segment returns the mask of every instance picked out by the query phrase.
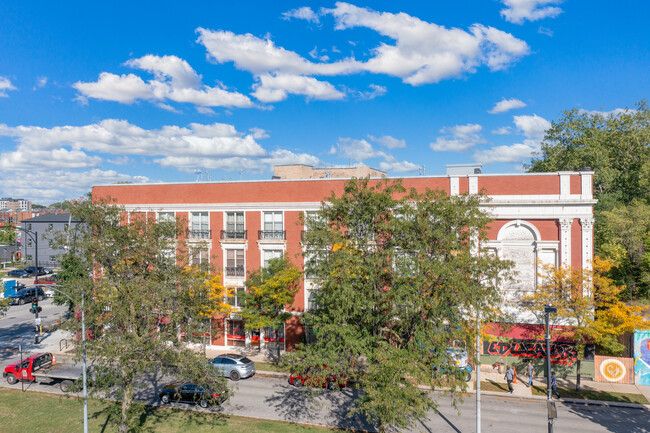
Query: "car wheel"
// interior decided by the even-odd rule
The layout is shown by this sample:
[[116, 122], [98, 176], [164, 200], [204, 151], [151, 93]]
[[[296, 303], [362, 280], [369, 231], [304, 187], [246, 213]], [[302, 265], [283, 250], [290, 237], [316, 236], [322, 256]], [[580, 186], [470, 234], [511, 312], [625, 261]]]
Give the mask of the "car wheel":
[[18, 300], [18, 305], [23, 305], [25, 302], [25, 300], [21, 298], [21, 299]]
[[330, 390], [336, 390], [337, 388], [336, 383], [332, 381], [331, 381], [327, 383], [327, 388]]
[[37, 299], [38, 299], [39, 303], [41, 301], [43, 301], [44, 297], [41, 295], [39, 295]]
[[240, 375], [238, 371], [233, 370], [232, 372], [231, 370], [230, 376], [229, 374], [230, 379], [234, 381], [238, 381], [240, 379]]
[[293, 380], [293, 385], [299, 388], [303, 386], [303, 383], [301, 379], [297, 378]]
[[165, 394], [161, 396], [161, 402], [164, 404], [168, 404], [170, 403], [170, 399], [169, 395]]
[[15, 375], [10, 373], [11, 374], [8, 374], [6, 378], [8, 383], [11, 385], [17, 383], [17, 379]]
[[466, 370], [466, 374], [465, 381], [467, 382], [471, 381], [472, 377], [471, 372], [467, 371]]
[[200, 407], [205, 408], [209, 407], [208, 406], [208, 401], [204, 399], [201, 399], [199, 403]]
[[67, 393], [73, 383], [73, 382], [69, 380], [65, 380], [61, 382], [60, 387], [61, 391], [65, 393], [66, 391]]

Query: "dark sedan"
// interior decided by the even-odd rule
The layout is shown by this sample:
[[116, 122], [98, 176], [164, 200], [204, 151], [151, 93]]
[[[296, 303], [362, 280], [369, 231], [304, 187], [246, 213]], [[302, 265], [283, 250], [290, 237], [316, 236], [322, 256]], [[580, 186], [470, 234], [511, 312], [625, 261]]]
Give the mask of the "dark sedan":
[[[39, 266], [38, 269], [38, 276], [45, 275], [52, 272], [49, 268], [46, 268]], [[31, 275], [35, 275], [37, 270], [36, 266], [29, 266], [24, 269]]]
[[8, 272], [8, 276], [10, 277], [19, 278], [26, 278], [30, 276], [31, 274], [27, 271], [24, 269], [16, 269]]
[[171, 402], [179, 402], [197, 404], [203, 408], [207, 408], [210, 404], [215, 404], [219, 405], [225, 401], [227, 397], [227, 391], [217, 391], [192, 382], [174, 382], [164, 386], [159, 395], [160, 401], [164, 404], [168, 404]]

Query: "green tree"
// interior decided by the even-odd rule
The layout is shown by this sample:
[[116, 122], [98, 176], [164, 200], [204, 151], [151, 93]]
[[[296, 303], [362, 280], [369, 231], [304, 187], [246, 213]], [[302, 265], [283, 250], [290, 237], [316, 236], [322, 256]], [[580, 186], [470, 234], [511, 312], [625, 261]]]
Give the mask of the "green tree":
[[586, 344], [598, 344], [607, 354], [620, 355], [626, 347], [618, 341], [618, 337], [626, 333], [650, 328], [650, 324], [645, 321], [642, 307], [629, 306], [620, 301], [619, 295], [625, 288], [617, 285], [607, 275], [614, 263], [609, 260], [601, 260], [597, 255], [593, 261], [593, 270], [573, 269], [548, 265], [542, 265], [538, 276], [542, 282], [535, 292], [524, 295], [521, 299], [522, 303], [527, 310], [537, 317], [540, 323], [544, 323], [544, 305], [552, 305], [557, 307], [557, 312], [549, 317], [553, 325], [563, 325], [550, 330], [553, 337], [566, 337], [576, 343], [576, 349], [578, 353], [576, 390], [580, 390], [580, 366]]
[[[485, 318], [493, 317], [501, 299], [495, 283], [509, 265], [486, 253], [479, 254], [479, 242], [486, 238], [485, 229], [490, 220], [478, 207], [485, 197], [465, 195], [449, 197], [441, 191], [405, 191], [400, 182], [359, 180], [354, 179], [346, 183], [341, 197], [332, 195], [315, 216], [307, 215], [304, 241], [306, 274], [316, 282], [318, 289], [312, 294], [315, 307], [304, 315], [304, 322], [316, 339], [302, 345], [287, 358], [298, 369], [324, 365], [328, 367], [322, 374], [332, 373], [357, 377], [362, 380], [363, 392], [356, 409], [382, 430], [392, 426], [403, 427], [423, 418], [437, 404], [431, 395], [420, 389], [417, 385], [448, 386], [455, 397], [467, 386], [461, 372], [453, 367], [452, 353], [447, 350], [454, 340], [465, 342], [469, 348], [475, 335], [475, 324], [472, 314], [479, 310]], [[442, 367], [446, 376], [433, 375], [433, 367]]]
[[[293, 315], [285, 309], [292, 304], [300, 283], [301, 271], [286, 258], [271, 259], [266, 267], [250, 272], [245, 282], [246, 292], [243, 296], [243, 307], [241, 314], [245, 322], [245, 328], [251, 330], [273, 328], [278, 336], [285, 323]], [[280, 360], [280, 345], [278, 340], [277, 349], [277, 360]]]
[[0, 229], [0, 245], [14, 245], [16, 242], [16, 230], [10, 227], [5, 227], [7, 228], [1, 227], [5, 229]]
[[[650, 203], [650, 111], [645, 100], [637, 104], [636, 109], [606, 115], [590, 113], [575, 109], [564, 112], [561, 118], [553, 122], [544, 139], [540, 152], [527, 168], [531, 172], [578, 170], [588, 167], [594, 170], [594, 195], [598, 202], [594, 207], [595, 224], [595, 250], [603, 257], [616, 260], [610, 274], [618, 284], [627, 285], [629, 298], [650, 298], [650, 269], [648, 257], [650, 246], [647, 241], [650, 236], [647, 221], [647, 207]], [[634, 219], [640, 215], [644, 216], [646, 220]]]
[[[143, 375], [158, 372], [194, 380], [206, 386], [225, 387], [224, 379], [219, 377], [200, 354], [185, 348], [180, 339], [181, 330], [188, 337], [204, 331], [204, 317], [220, 310], [223, 305], [223, 297], [214, 297], [214, 283], [205, 272], [185, 266], [185, 258], [170, 259], [168, 251], [176, 249], [180, 224], [157, 222], [133, 212], [127, 222], [124, 208], [107, 204], [86, 203], [73, 204], [72, 213], [87, 227], [72, 237], [74, 244], [66, 255], [67, 268], [61, 290], [78, 300], [82, 291], [85, 295], [86, 324], [92, 337], [86, 341], [86, 352], [97, 368], [98, 376], [94, 383], [93, 392], [110, 389], [117, 392], [116, 396], [120, 402], [116, 416], [119, 432], [124, 433], [136, 427], [143, 408], [133, 402], [134, 391], [143, 380]], [[69, 329], [78, 331], [79, 325], [77, 320], [68, 323]]]

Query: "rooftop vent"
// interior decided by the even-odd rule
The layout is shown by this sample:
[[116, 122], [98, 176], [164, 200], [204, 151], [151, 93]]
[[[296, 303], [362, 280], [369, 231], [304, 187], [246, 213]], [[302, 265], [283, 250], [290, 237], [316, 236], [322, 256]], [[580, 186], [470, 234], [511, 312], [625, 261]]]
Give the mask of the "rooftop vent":
[[446, 164], [446, 175], [459, 175], [482, 174], [482, 164], [476, 163], [471, 164]]

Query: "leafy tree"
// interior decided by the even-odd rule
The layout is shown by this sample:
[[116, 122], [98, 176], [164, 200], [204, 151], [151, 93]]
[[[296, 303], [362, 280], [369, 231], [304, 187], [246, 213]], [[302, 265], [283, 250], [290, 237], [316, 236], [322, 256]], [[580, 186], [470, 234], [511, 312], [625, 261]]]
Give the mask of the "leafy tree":
[[[274, 329], [277, 336], [287, 320], [291, 317], [291, 313], [285, 308], [293, 303], [295, 295], [299, 288], [301, 271], [286, 258], [271, 259], [266, 267], [250, 272], [245, 283], [247, 289], [243, 297], [243, 308], [241, 312], [242, 317], [245, 321], [245, 328], [250, 330], [268, 328]], [[277, 360], [280, 360], [280, 345], [277, 343]]]
[[[647, 218], [647, 207], [650, 203], [650, 111], [645, 100], [637, 104], [636, 109], [607, 115], [595, 114], [575, 109], [566, 111], [560, 119], [553, 122], [544, 139], [540, 152], [527, 168], [531, 172], [541, 172], [583, 169], [589, 167], [594, 170], [594, 195], [598, 202], [595, 206], [595, 249], [603, 257], [615, 260], [611, 275], [619, 285], [627, 285], [629, 298], [650, 298], [650, 267], [647, 259], [650, 249], [647, 240], [650, 236], [646, 220], [634, 219], [640, 214]], [[632, 249], [630, 243], [636, 244]]]
[[[103, 203], [97, 204], [86, 202], [73, 205], [72, 212], [87, 228], [73, 237], [74, 247], [69, 250], [63, 262], [67, 264], [61, 289], [77, 300], [84, 293], [86, 322], [91, 338], [86, 341], [86, 352], [97, 368], [98, 375], [93, 392], [110, 389], [117, 392], [117, 397], [121, 402], [118, 418], [118, 432], [125, 433], [137, 423], [142, 409], [133, 403], [134, 392], [145, 373], [160, 372], [191, 379], [203, 385], [225, 388], [224, 379], [217, 376], [201, 355], [184, 347], [180, 337], [180, 330], [190, 336], [204, 331], [202, 321], [194, 318], [229, 309], [223, 302], [224, 297], [214, 293], [220, 286], [209, 279], [209, 275], [192, 267], [188, 267], [184, 257], [170, 260], [168, 251], [176, 249], [180, 227], [173, 223], [157, 222], [138, 214], [131, 214], [128, 223], [123, 208]], [[78, 321], [71, 321], [68, 325], [71, 330], [79, 331]]]
[[0, 245], [14, 245], [16, 242], [16, 230], [10, 227], [1, 227], [5, 229], [0, 229]]
[[[452, 353], [447, 350], [454, 340], [471, 344], [476, 329], [472, 313], [479, 311], [489, 318], [500, 302], [496, 281], [508, 267], [507, 263], [485, 253], [479, 255], [479, 241], [486, 238], [485, 229], [490, 219], [478, 208], [484, 197], [465, 195], [449, 197], [441, 191], [406, 191], [398, 181], [353, 180], [347, 182], [340, 197], [332, 195], [315, 216], [307, 215], [304, 240], [306, 272], [319, 285], [313, 296], [316, 307], [304, 314], [304, 321], [316, 339], [302, 345], [287, 358], [298, 369], [326, 365], [321, 374], [357, 375], [362, 381], [363, 392], [356, 410], [362, 413], [382, 430], [392, 426], [403, 427], [423, 418], [437, 404], [430, 394], [421, 390], [417, 385], [447, 386], [454, 397], [467, 386], [461, 372], [453, 367]], [[445, 377], [432, 374], [435, 366], [446, 371]]]
[[587, 344], [594, 343], [600, 345], [604, 351], [615, 355], [621, 353], [625, 347], [617, 339], [622, 334], [650, 328], [650, 324], [645, 321], [642, 307], [628, 306], [619, 300], [619, 296], [624, 287], [615, 284], [613, 280], [606, 276], [613, 265], [612, 261], [604, 260], [596, 256], [593, 263], [593, 270], [574, 269], [549, 265], [542, 265], [542, 270], [539, 275], [542, 283], [535, 292], [523, 296], [521, 300], [527, 309], [537, 317], [539, 322], [544, 322], [544, 305], [552, 305], [557, 307], [557, 313], [551, 315], [550, 320], [555, 325], [564, 325], [558, 328], [551, 328], [551, 334], [557, 337], [566, 337], [576, 343], [576, 349], [578, 353], [576, 390], [580, 391], [580, 364], [584, 354], [584, 349]]

